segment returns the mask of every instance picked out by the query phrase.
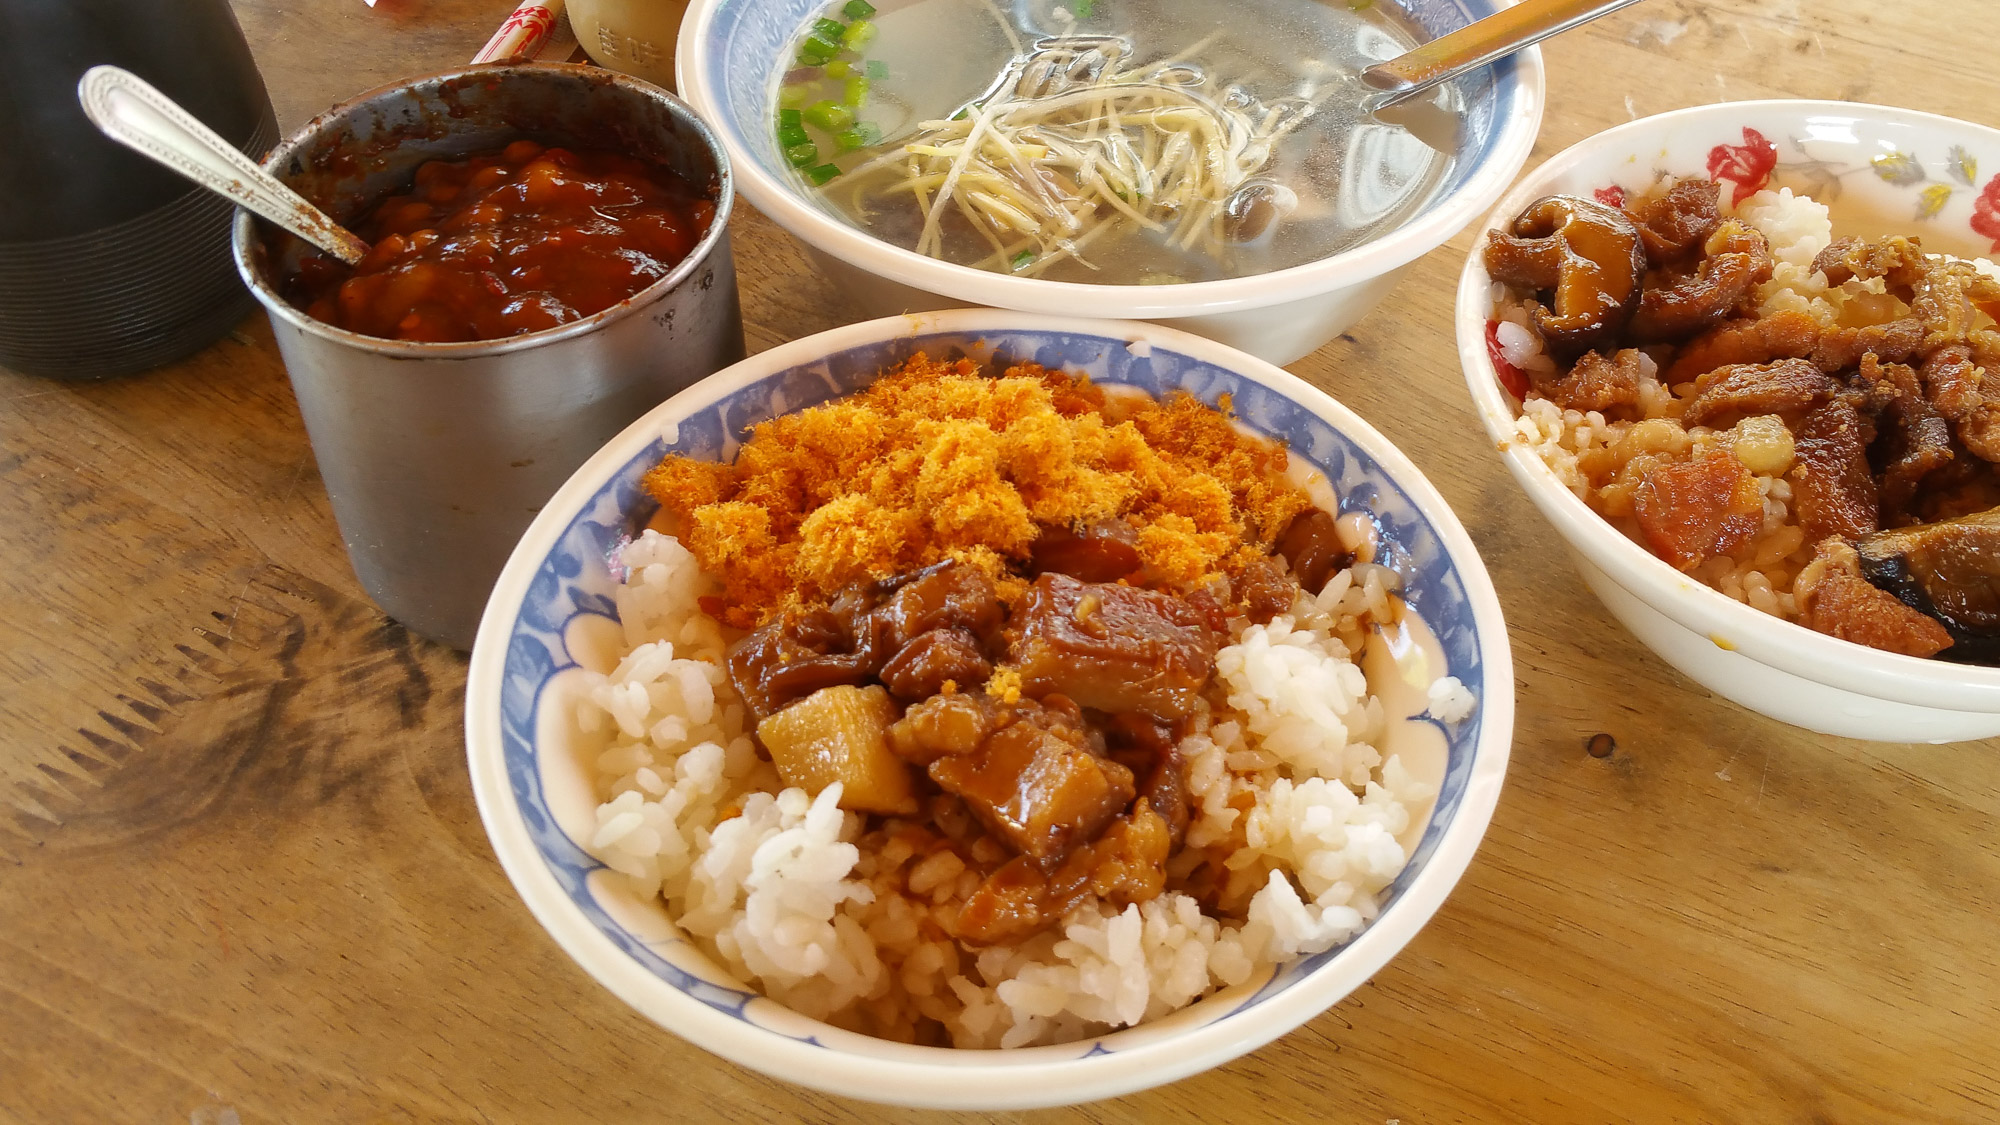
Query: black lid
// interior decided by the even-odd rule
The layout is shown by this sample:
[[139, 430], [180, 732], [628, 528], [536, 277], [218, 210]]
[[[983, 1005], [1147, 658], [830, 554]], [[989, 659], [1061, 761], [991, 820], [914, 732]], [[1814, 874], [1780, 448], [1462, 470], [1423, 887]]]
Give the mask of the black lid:
[[180, 176], [104, 137], [84, 116], [75, 92], [86, 69], [105, 62], [126, 68], [151, 83], [231, 143], [247, 146], [263, 124], [265, 137], [276, 135], [268, 95], [227, 0], [3, 0], [0, 4], [0, 155], [0, 242], [38, 242], [71, 236], [142, 215], [186, 194], [193, 185]]

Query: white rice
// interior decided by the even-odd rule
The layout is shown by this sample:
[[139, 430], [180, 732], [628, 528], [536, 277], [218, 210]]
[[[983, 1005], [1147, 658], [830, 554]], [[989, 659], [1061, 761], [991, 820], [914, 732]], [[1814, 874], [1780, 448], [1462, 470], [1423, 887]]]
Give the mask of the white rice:
[[[974, 950], [942, 937], [980, 876], [948, 849], [923, 856], [893, 838], [862, 847], [863, 817], [839, 810], [837, 785], [813, 797], [783, 784], [756, 751], [720, 664], [725, 639], [694, 599], [714, 588], [678, 541], [649, 530], [613, 560], [629, 574], [616, 599], [630, 650], [612, 673], [595, 677], [576, 715], [581, 729], [602, 745], [595, 762], [601, 799], [588, 849], [643, 896], [662, 895], [681, 928], [735, 975], [803, 1014], [872, 1033], [909, 1039], [921, 1021], [935, 1021], [958, 1047], [1006, 1047], [1068, 1040], [1160, 1016], [1274, 963], [1331, 948], [1365, 928], [1407, 858], [1397, 839], [1434, 792], [1376, 749], [1385, 719], [1350, 651], [1394, 591], [1395, 572], [1361, 562], [1265, 626], [1243, 625], [1217, 656], [1217, 689], [1229, 701], [1183, 740], [1191, 815], [1176, 874], [1182, 875], [1211, 848], [1227, 848], [1228, 879], [1249, 898], [1245, 918], [1218, 921], [1177, 890], [1122, 910], [1091, 900], [1051, 929], [1017, 944]], [[1429, 685], [1430, 714], [1449, 723], [1469, 716], [1475, 700], [1457, 680], [1446, 676]]]
[[1477, 698], [1456, 677], [1446, 676], [1433, 681], [1427, 693], [1428, 705], [1427, 713], [1432, 717], [1446, 723], [1460, 722], [1469, 717], [1476, 708]]

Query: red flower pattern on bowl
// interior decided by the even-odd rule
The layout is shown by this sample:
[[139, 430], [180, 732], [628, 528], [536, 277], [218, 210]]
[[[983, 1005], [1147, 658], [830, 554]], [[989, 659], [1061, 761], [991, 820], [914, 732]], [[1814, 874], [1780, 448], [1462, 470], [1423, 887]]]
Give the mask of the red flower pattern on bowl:
[[1741, 129], [1743, 143], [1739, 145], [1718, 144], [1710, 150], [1706, 166], [1708, 178], [1718, 181], [1729, 180], [1734, 186], [1731, 203], [1734, 207], [1768, 185], [1777, 163], [1777, 146], [1756, 130], [1746, 126]]
[[1975, 201], [1970, 226], [1976, 233], [1993, 240], [1991, 249], [1995, 252], [2000, 252], [2000, 175], [1995, 175]]

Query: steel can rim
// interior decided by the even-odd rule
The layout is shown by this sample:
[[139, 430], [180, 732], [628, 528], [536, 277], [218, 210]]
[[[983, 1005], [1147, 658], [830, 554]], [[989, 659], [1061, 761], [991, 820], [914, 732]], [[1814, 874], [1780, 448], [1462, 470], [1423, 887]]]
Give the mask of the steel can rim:
[[503, 79], [525, 75], [544, 75], [609, 84], [657, 103], [702, 142], [715, 167], [715, 213], [695, 248], [664, 277], [601, 311], [557, 326], [494, 340], [451, 342], [402, 341], [362, 334], [318, 321], [284, 299], [268, 281], [260, 268], [256, 217], [239, 206], [232, 228], [232, 254], [239, 277], [269, 314], [313, 335], [358, 349], [409, 359], [471, 359], [537, 348], [586, 334], [609, 322], [640, 313], [702, 269], [718, 244], [726, 237], [735, 194], [729, 156], [706, 122], [683, 100], [667, 90], [622, 72], [581, 64], [532, 62], [462, 66], [383, 84], [329, 108], [283, 138], [259, 163], [274, 176], [305, 144], [373, 102], [427, 88], [441, 88], [470, 79]]

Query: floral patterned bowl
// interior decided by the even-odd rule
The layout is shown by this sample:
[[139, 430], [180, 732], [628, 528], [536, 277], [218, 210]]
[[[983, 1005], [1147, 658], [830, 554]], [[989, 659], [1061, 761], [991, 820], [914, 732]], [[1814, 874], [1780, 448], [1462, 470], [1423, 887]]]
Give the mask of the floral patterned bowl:
[[[1505, 628], [1489, 578], [1462, 526], [1420, 472], [1367, 424], [1295, 376], [1212, 341], [1153, 325], [965, 310], [891, 318], [837, 329], [766, 351], [698, 383], [640, 419], [576, 472], [531, 525], [497, 582], [472, 652], [466, 701], [468, 755], [476, 799], [498, 857], [526, 904], [568, 954], [608, 988], [660, 1025], [723, 1057], [803, 1085], [870, 1100], [942, 1107], [996, 1109], [1081, 1102], [1168, 1082], [1242, 1054], [1319, 1014], [1366, 980], [1416, 934], [1465, 870], [1495, 807], [1511, 740], [1514, 683]], [[1343, 511], [1366, 507], [1400, 548], [1409, 600], [1438, 637], [1451, 670], [1476, 696], [1476, 711], [1459, 723], [1415, 718], [1416, 766], [1439, 790], [1427, 818], [1412, 826], [1410, 862], [1384, 894], [1380, 916], [1346, 945], [1299, 960], [1141, 1026], [1059, 1046], [984, 1051], [903, 1045], [848, 1032], [801, 1016], [742, 986], [679, 934], [658, 899], [641, 902], [580, 846], [595, 828], [591, 773], [571, 744], [563, 701], [580, 665], [601, 659], [607, 632], [617, 634], [606, 553], [644, 524], [654, 509], [638, 479], [667, 452], [728, 458], [745, 426], [864, 387], [878, 371], [920, 348], [935, 357], [1006, 355], [1159, 394], [1183, 389], [1212, 404], [1228, 393], [1240, 424], [1284, 441], [1331, 485]]]
[[[1481, 260], [1482, 236], [1462, 272], [1457, 296], [1456, 335], [1463, 369], [1482, 422], [1517, 481], [1569, 546], [1582, 577], [1616, 617], [1672, 666], [1715, 693], [1767, 716], [1820, 732], [1881, 741], [1954, 741], [2000, 735], [2000, 669], [1913, 658], [1850, 644], [1768, 615], [1684, 575], [1625, 536], [1568, 490], [1533, 450], [1512, 441], [1521, 386], [1507, 387], [1490, 351], [1491, 281]], [[1662, 176], [1706, 175], [1720, 183], [1727, 203], [1766, 188], [1787, 188], [1829, 204], [1837, 235], [1918, 234], [1927, 250], [1977, 257], [2000, 252], [2000, 130], [1915, 111], [1835, 101], [1774, 100], [1716, 104], [1641, 119], [1590, 137], [1552, 158], [1518, 183], [1489, 216], [1487, 227], [1503, 226], [1528, 203], [1550, 193], [1593, 195], [1612, 203]]]

